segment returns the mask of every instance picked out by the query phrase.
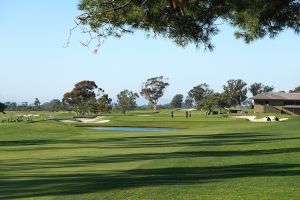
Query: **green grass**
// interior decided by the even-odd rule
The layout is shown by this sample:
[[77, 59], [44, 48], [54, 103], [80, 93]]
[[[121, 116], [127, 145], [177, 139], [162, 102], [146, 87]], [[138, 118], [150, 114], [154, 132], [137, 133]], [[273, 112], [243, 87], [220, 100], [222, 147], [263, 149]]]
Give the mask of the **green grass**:
[[[41, 116], [34, 118], [33, 123], [0, 123], [0, 199], [126, 199], [223, 199], [242, 199], [278, 200], [293, 199], [298, 200], [300, 196], [300, 118], [294, 117], [285, 122], [275, 123], [251, 123], [238, 119], [232, 119], [222, 116], [216, 116], [204, 117], [203, 113], [194, 112], [192, 118], [186, 120], [183, 111], [176, 111], [174, 120], [168, 117], [169, 109], [156, 113], [144, 111], [136, 112], [130, 112], [128, 116], [114, 114], [108, 117], [112, 122], [100, 125], [110, 126], [126, 126], [169, 127], [182, 128], [175, 131], [149, 133], [98, 131], [88, 129], [80, 124], [66, 124], [58, 123], [55, 119], [64, 119], [73, 117], [71, 113], [50, 113], [38, 112]], [[54, 115], [55, 120], [43, 120], [49, 115]], [[17, 114], [9, 112], [6, 116]]]

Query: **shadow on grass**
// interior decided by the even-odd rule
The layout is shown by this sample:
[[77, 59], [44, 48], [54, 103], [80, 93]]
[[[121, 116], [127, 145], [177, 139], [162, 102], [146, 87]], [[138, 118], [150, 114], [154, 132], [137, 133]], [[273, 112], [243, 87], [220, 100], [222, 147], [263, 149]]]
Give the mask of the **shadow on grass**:
[[[42, 151], [43, 145], [58, 145], [63, 144], [86, 145], [84, 144], [92, 145], [96, 145], [100, 148], [136, 148], [159, 147], [170, 147], [193, 146], [213, 146], [234, 145], [238, 145], [260, 143], [267, 143], [275, 141], [279, 141], [300, 139], [300, 137], [289, 137], [270, 134], [262, 133], [228, 133], [224, 134], [203, 134], [195, 135], [197, 134], [169, 135], [155, 135], [147, 136], [141, 135], [128, 137], [115, 135], [109, 138], [85, 139], [71, 140], [65, 139], [55, 140], [51, 139], [43, 140], [20, 140], [4, 141], [0, 141], [0, 147], [22, 147], [26, 148], [32, 146], [40, 146]], [[60, 148], [59, 146], [54, 148]]]
[[23, 159], [18, 159], [6, 161], [0, 161], [0, 170], [3, 172], [7, 172], [14, 173], [20, 171], [28, 170], [49, 169], [55, 169], [73, 167], [88, 167], [89, 165], [100, 164], [120, 163], [127, 162], [142, 162], [150, 160], [169, 159], [177, 159], [200, 158], [206, 158], [210, 157], [223, 158], [227, 157], [250, 156], [256, 156], [273, 155], [291, 153], [300, 153], [300, 147], [295, 148], [279, 148], [275, 149], [253, 150], [229, 150], [209, 151], [205, 150], [199, 151], [185, 151], [171, 152], [149, 153], [145, 153], [117, 154], [106, 156], [92, 156], [94, 157], [86, 156], [81, 156], [66, 158], [48, 159], [46, 158], [34, 159], [34, 161], [30, 161]]
[[[28, 151], [55, 150], [94, 148], [92, 149], [129, 148], [137, 148], [136, 152], [140, 152], [140, 148], [145, 148], [154, 147], [158, 148], [165, 147], [184, 147], [195, 146], [204, 147], [202, 151], [185, 151], [173, 152], [117, 154], [97, 157], [86, 156], [51, 159], [45, 158], [34, 158], [30, 160], [31, 161], [21, 158], [0, 161], [0, 168], [1, 175], [0, 184], [0, 199], [12, 199], [28, 197], [40, 197], [52, 195], [83, 194], [93, 192], [105, 191], [115, 189], [123, 189], [144, 186], [176, 185], [193, 184], [201, 184], [218, 181], [224, 181], [228, 179], [251, 177], [280, 176], [300, 176], [300, 164], [277, 164], [273, 163], [253, 164], [247, 164], [212, 167], [184, 167], [164, 168], [138, 169], [126, 171], [104, 171], [100, 173], [76, 173], [68, 171], [68, 167], [87, 167], [92, 164], [113, 163], [162, 159], [183, 158], [222, 157], [245, 156], [270, 155], [289, 153], [300, 153], [300, 147], [291, 148], [259, 149], [237, 150], [226, 150], [212, 151], [205, 147], [216, 146], [243, 145], [261, 143], [269, 143], [278, 141], [282, 142], [287, 141], [299, 140], [300, 137], [291, 137], [283, 134], [279, 135], [264, 133], [228, 133], [226, 134], [212, 134], [198, 135], [194, 134], [178, 135], [171, 134], [146, 136], [136, 134], [132, 136], [121, 136], [115, 135], [112, 137], [106, 138], [66, 140], [62, 139], [52, 140], [30, 140], [0, 141], [0, 145], [1, 151], [19, 152]], [[39, 171], [47, 171], [48, 168], [52, 168], [50, 175]]]
[[[64, 165], [77, 166], [81, 166], [82, 164], [86, 165], [96, 163], [119, 163], [124, 162], [141, 161], [161, 159], [165, 159], [182, 158], [186, 159], [191, 158], [219, 157], [224, 157], [247, 156], [257, 156], [270, 155], [290, 153], [300, 153], [300, 147], [298, 148], [280, 148], [276, 149], [254, 150], [242, 150], [230, 151], [226, 150], [212, 151], [181, 151], [177, 152], [157, 153], [140, 153], [122, 154], [109, 156], [95, 157], [91, 158], [85, 157], [77, 157], [75, 160], [66, 162], [64, 161], [61, 163], [56, 161], [53, 165], [53, 167], [61, 164]], [[45, 166], [47, 165], [45, 162]], [[47, 163], [50, 164], [52, 163]]]
[[2, 177], [0, 181], [0, 198], [5, 199], [11, 199], [29, 197], [40, 197], [50, 195], [84, 194], [86, 193], [104, 191], [115, 189], [122, 189], [139, 187], [144, 186], [181, 185], [188, 184], [200, 184], [218, 181], [224, 181], [228, 179], [244, 178], [249, 177], [266, 177], [289, 176], [300, 176], [299, 164], [286, 164], [264, 163], [262, 164], [246, 164], [225, 166], [213, 167], [192, 167], [164, 168], [142, 169], [138, 169], [126, 171], [112, 171], [106, 174], [90, 173], [62, 174], [61, 175], [33, 174], [28, 175], [24, 174], [22, 178], [14, 177]]

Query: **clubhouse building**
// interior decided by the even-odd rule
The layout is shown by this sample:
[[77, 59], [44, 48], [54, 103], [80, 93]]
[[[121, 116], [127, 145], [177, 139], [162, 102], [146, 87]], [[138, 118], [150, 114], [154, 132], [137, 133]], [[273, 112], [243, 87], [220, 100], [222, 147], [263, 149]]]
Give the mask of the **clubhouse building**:
[[252, 99], [254, 100], [254, 112], [257, 113], [278, 113], [296, 115], [300, 115], [300, 93], [282, 93], [266, 92], [257, 95], [251, 98]]

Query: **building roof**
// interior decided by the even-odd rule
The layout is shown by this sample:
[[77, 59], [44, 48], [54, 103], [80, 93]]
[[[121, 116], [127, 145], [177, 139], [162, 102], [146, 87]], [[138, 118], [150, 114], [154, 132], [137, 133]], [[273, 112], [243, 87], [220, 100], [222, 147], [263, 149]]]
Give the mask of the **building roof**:
[[293, 108], [297, 109], [300, 108], [300, 105], [286, 105], [282, 107], [285, 108]]
[[257, 95], [251, 98], [251, 99], [258, 100], [299, 100], [300, 102], [300, 93], [280, 93], [268, 92], [264, 92], [262, 93]]

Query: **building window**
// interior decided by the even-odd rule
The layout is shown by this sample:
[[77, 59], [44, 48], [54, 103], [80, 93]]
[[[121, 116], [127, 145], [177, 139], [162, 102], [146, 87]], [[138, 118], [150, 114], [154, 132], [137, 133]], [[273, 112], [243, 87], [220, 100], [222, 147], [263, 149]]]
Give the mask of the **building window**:
[[253, 103], [256, 105], [262, 105], [262, 102], [257, 100]]

